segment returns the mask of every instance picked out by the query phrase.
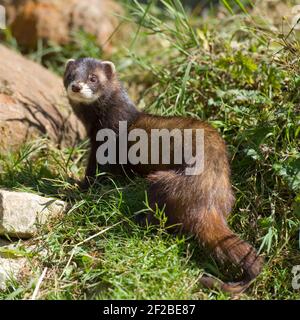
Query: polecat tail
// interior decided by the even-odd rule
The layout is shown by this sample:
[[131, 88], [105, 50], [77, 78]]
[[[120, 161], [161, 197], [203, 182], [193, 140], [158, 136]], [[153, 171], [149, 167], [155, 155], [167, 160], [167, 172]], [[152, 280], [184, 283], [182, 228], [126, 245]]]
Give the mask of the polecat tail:
[[[206, 186], [205, 181], [209, 181], [209, 177], [186, 177], [171, 170], [167, 171], [158, 171], [148, 176], [150, 184], [149, 192], [154, 204], [158, 199], [161, 206], [166, 205], [166, 211], [169, 207], [170, 221], [174, 214], [180, 220], [176, 222], [183, 225], [185, 230], [195, 234], [201, 243], [210, 250], [217, 259], [222, 262], [228, 262], [241, 268], [244, 273], [244, 278], [241, 282], [225, 283], [215, 278], [205, 276], [199, 281], [205, 286], [211, 288], [218, 287], [224, 291], [234, 293], [239, 293], [248, 288], [251, 283], [262, 270], [263, 263], [263, 259], [257, 255], [256, 250], [248, 243], [240, 238], [229, 229], [225, 218], [228, 213], [224, 200], [226, 196], [222, 197], [222, 186], [217, 189], [220, 178], [213, 181], [213, 190]], [[202, 194], [213, 197], [210, 201], [203, 201], [198, 205], [199, 209], [199, 214], [195, 214], [196, 211], [195, 206], [191, 218], [189, 210], [191, 204], [190, 195], [191, 191], [198, 196]], [[195, 188], [191, 189], [194, 184]]]
[[259, 256], [254, 248], [248, 243], [240, 238], [230, 230], [223, 216], [219, 215], [216, 210], [211, 210], [206, 216], [206, 223], [201, 228], [198, 237], [201, 242], [210, 249], [215, 257], [223, 262], [229, 262], [241, 268], [244, 272], [244, 278], [241, 282], [225, 283], [212, 277], [205, 276], [200, 279], [200, 282], [205, 286], [211, 288], [219, 288], [224, 291], [232, 293], [240, 293], [247, 289], [252, 282], [258, 275], [261, 271], [263, 266], [263, 258]]

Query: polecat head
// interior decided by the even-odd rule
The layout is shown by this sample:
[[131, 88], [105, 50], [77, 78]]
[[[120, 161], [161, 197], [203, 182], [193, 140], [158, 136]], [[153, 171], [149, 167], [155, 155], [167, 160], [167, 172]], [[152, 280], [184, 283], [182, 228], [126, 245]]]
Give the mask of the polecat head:
[[72, 59], [67, 62], [64, 75], [64, 83], [69, 99], [73, 102], [84, 103], [89, 104], [94, 102], [102, 97], [106, 96], [111, 91], [116, 74], [115, 67], [113, 63], [109, 61], [102, 61], [91, 58], [81, 58], [76, 60]]

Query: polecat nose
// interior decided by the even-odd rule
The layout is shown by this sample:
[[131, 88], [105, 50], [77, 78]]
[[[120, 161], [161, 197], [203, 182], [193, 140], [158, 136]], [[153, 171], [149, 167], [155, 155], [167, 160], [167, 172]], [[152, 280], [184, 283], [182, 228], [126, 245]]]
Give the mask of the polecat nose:
[[72, 87], [72, 91], [75, 92], [80, 92], [82, 88], [82, 86], [78, 84], [73, 84]]

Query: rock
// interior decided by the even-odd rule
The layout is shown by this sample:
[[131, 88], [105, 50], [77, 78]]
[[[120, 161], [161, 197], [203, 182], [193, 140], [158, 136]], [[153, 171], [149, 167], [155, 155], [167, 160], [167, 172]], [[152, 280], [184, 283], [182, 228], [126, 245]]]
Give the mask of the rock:
[[6, 285], [7, 281], [10, 280], [17, 279], [22, 270], [25, 266], [26, 264], [26, 260], [25, 258], [11, 259], [1, 258], [1, 255], [0, 257], [0, 290], [6, 290], [7, 286]]
[[38, 269], [35, 258], [44, 258], [48, 256], [48, 251], [44, 248], [42, 244], [40, 245], [33, 244], [32, 242], [19, 240], [20, 241], [10, 242], [0, 238], [0, 290], [7, 290], [7, 285], [9, 280], [26, 282], [27, 284], [34, 277], [36, 277], [36, 273]]
[[[291, 27], [295, 25], [300, 17], [300, 6], [293, 6], [290, 2], [278, 0], [265, 0], [257, 3], [254, 7], [251, 13], [251, 17], [256, 20], [255, 21], [258, 25], [265, 26], [276, 32], [282, 32], [287, 33], [290, 31]], [[299, 25], [295, 28], [298, 29]]]
[[0, 58], [1, 62], [0, 67], [0, 152], [18, 148], [25, 142], [35, 137], [46, 136], [54, 142], [63, 146], [72, 146], [77, 141], [81, 140], [85, 135], [85, 130], [82, 124], [73, 113], [71, 108], [68, 103], [61, 78], [39, 65], [23, 57], [19, 54], [1, 45], [0, 46]]
[[7, 235], [11, 237], [25, 238], [30, 238], [36, 233], [38, 225], [46, 223], [49, 218], [61, 215], [66, 211], [67, 206], [65, 202], [49, 198], [45, 198], [34, 194], [23, 192], [16, 192], [4, 190], [0, 190], [0, 235]]
[[112, 0], [70, 0], [66, 1], [56, 0], [0, 0], [0, 4], [4, 5], [7, 10], [8, 21], [8, 25], [11, 29], [13, 35], [22, 46], [31, 49], [36, 47], [39, 39], [57, 44], [63, 45], [70, 42], [72, 33], [81, 29], [88, 33], [93, 34], [96, 38], [98, 43], [109, 51], [109, 43], [107, 41], [119, 23], [119, 19], [115, 16], [122, 14], [123, 10], [117, 3]]
[[0, 240], [0, 290], [5, 290], [7, 287], [7, 280], [17, 280], [21, 274], [22, 271], [25, 267], [27, 263], [27, 259], [23, 257], [19, 257], [18, 255], [9, 254], [6, 252], [12, 252], [16, 249], [16, 245], [4, 240]]

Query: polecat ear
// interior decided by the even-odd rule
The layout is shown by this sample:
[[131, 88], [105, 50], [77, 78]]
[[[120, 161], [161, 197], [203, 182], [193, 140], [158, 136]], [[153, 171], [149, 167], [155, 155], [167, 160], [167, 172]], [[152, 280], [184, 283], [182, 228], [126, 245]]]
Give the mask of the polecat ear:
[[111, 79], [114, 75], [116, 73], [116, 69], [114, 64], [112, 62], [108, 61], [102, 61], [102, 64], [106, 75], [108, 79]]
[[70, 59], [66, 61], [65, 65], [65, 69], [67, 69], [74, 61], [75, 63], [75, 59]]

